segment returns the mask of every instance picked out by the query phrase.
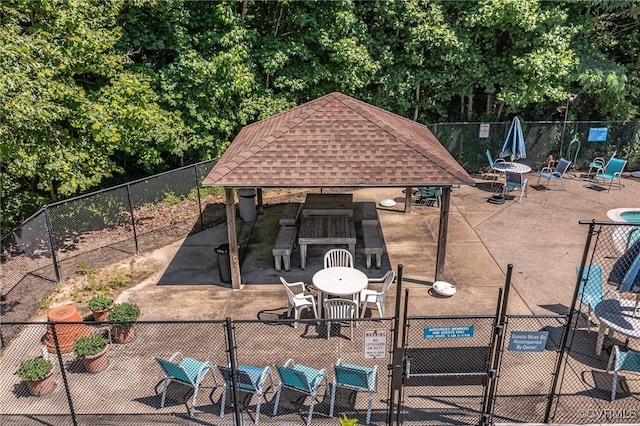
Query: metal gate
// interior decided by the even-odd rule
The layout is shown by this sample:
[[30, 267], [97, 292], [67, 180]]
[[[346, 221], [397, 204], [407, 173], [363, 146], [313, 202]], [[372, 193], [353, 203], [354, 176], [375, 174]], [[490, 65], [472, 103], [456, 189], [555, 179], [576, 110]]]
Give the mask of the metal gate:
[[390, 394], [391, 408], [388, 424], [407, 425], [432, 425], [452, 424], [489, 425], [499, 422], [548, 422], [556, 400], [552, 397], [558, 382], [562, 356], [562, 345], [567, 323], [567, 316], [508, 316], [506, 311], [512, 268], [509, 264], [504, 290], [499, 288], [495, 315], [483, 316], [412, 316], [407, 316], [408, 290], [405, 295], [404, 320], [401, 328], [402, 342], [394, 355], [392, 386], [396, 386], [397, 393], [392, 389]]

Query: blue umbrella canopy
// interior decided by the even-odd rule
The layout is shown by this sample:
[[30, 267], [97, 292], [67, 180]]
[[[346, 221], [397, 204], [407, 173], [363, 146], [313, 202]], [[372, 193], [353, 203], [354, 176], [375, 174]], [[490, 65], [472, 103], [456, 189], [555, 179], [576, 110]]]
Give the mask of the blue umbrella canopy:
[[637, 241], [616, 261], [608, 278], [608, 282], [611, 284], [620, 286], [620, 292], [640, 292], [640, 240]]
[[518, 117], [514, 117], [504, 142], [500, 153], [500, 157], [510, 156], [512, 161], [524, 158], [526, 158], [526, 148], [524, 138], [520, 121]]

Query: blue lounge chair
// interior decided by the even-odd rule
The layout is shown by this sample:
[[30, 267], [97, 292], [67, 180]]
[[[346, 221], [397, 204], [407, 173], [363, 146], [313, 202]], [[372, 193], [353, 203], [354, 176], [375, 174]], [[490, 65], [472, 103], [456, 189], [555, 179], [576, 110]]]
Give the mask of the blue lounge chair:
[[562, 185], [562, 189], [565, 190], [563, 181], [563, 177], [570, 165], [571, 161], [561, 158], [555, 168], [555, 170], [551, 170], [551, 168], [547, 167], [543, 168], [540, 173], [538, 181], [535, 186], [538, 186], [542, 178], [546, 179], [545, 186], [545, 191], [548, 187], [551, 180], [555, 181], [559, 180]]
[[615, 400], [616, 393], [617, 389], [618, 375], [620, 371], [628, 371], [640, 373], [640, 352], [629, 349], [625, 350], [614, 344], [607, 366], [607, 372], [612, 371], [614, 372], [612, 384], [611, 401]]
[[[245, 393], [249, 400], [255, 394], [257, 398], [256, 403], [256, 413], [254, 423], [258, 424], [262, 400], [268, 390], [273, 388], [273, 381], [270, 367], [259, 367], [244, 365], [239, 365], [237, 371], [236, 380], [239, 391]], [[224, 416], [227, 389], [233, 387], [232, 374], [232, 368], [218, 365], [217, 368], [223, 378], [223, 389], [221, 399], [220, 417]]]
[[486, 150], [486, 154], [490, 167], [489, 176], [493, 177], [495, 181], [496, 180], [502, 175], [502, 171], [497, 166], [496, 168], [496, 164], [503, 163], [504, 163], [504, 159], [500, 158], [499, 158], [494, 161], [493, 157], [489, 149]]
[[[590, 266], [585, 266], [578, 290], [578, 296], [581, 304], [587, 306], [588, 310], [587, 316], [588, 324], [588, 331], [590, 331], [591, 318], [591, 314], [594, 310], [596, 305], [605, 299], [605, 294], [603, 286], [603, 278], [602, 267], [599, 265], [592, 265]], [[580, 274], [580, 267], [576, 267], [576, 273]], [[616, 298], [619, 298], [616, 292], [611, 291]]]
[[373, 395], [376, 391], [377, 387], [377, 365], [372, 368], [349, 364], [344, 364], [339, 358], [334, 367], [334, 378], [331, 395], [330, 409], [329, 416], [333, 417], [335, 401], [335, 394], [338, 387], [350, 390], [360, 391], [369, 393], [368, 406], [365, 424], [369, 424], [370, 422], [373, 399]]
[[514, 172], [506, 171], [506, 179], [505, 183], [503, 187], [503, 199], [506, 194], [511, 188], [520, 189], [521, 191], [520, 197], [518, 202], [521, 203], [522, 197], [527, 195], [528, 179], [523, 179], [523, 174]]
[[600, 169], [593, 178], [596, 183], [598, 180], [609, 181], [609, 187], [607, 192], [609, 192], [615, 180], [619, 181], [617, 184], [619, 189], [623, 188], [620, 179], [621, 175], [627, 162], [628, 161], [624, 160], [613, 158], [609, 162], [604, 170]]
[[295, 364], [294, 359], [288, 359], [284, 364], [275, 366], [281, 379], [277, 389], [273, 413], [273, 417], [277, 415], [278, 408], [281, 391], [283, 387], [302, 393], [311, 397], [310, 405], [306, 425], [309, 426], [313, 413], [314, 406], [317, 400], [317, 390], [323, 382], [325, 386], [324, 392], [326, 396], [328, 382], [326, 369], [317, 370], [303, 365]]
[[205, 377], [206, 373], [212, 370], [212, 365], [208, 362], [199, 361], [188, 357], [184, 357], [180, 352], [176, 352], [167, 360], [158, 357], [154, 357], [165, 373], [164, 383], [161, 400], [160, 407], [163, 408], [165, 403], [167, 389], [170, 382], [175, 381], [193, 388], [193, 396], [191, 408], [189, 410], [189, 415], [191, 419], [194, 414], [199, 386]]

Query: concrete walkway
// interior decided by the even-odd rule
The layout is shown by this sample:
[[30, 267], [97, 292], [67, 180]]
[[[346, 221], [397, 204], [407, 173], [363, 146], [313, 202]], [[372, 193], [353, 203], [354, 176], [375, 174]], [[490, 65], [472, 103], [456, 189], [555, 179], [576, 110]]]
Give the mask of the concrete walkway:
[[[397, 188], [369, 188], [354, 191], [354, 201], [378, 201], [389, 198], [398, 201], [394, 208], [377, 207], [387, 251], [381, 269], [367, 269], [361, 244], [356, 248], [356, 266], [370, 276], [382, 276], [387, 269], [403, 264], [403, 286], [410, 289], [409, 315], [494, 314], [499, 287], [504, 286], [507, 264], [513, 264], [512, 289], [508, 306], [508, 314], [546, 314], [567, 313], [575, 284], [575, 267], [580, 264], [588, 227], [577, 223], [582, 220], [607, 220], [607, 210], [623, 207], [640, 207], [640, 180], [623, 177], [624, 189], [608, 192], [591, 189], [589, 181], [565, 178], [566, 192], [553, 185], [548, 192], [535, 187], [538, 174], [530, 173], [530, 189], [521, 204], [514, 200], [498, 206], [486, 201], [492, 193], [489, 182], [479, 179], [476, 187], [453, 188], [444, 278], [457, 286], [457, 293], [451, 298], [437, 297], [431, 288], [435, 272], [439, 209], [433, 205], [412, 206], [411, 214], [404, 213], [404, 194]], [[293, 251], [291, 272], [275, 271], [271, 249], [283, 205], [267, 205], [255, 223], [239, 224], [240, 242], [248, 245], [242, 268], [243, 289], [235, 291], [219, 280], [214, 247], [226, 241], [226, 225], [217, 226], [158, 250], [149, 255], [161, 265], [155, 275], [122, 295], [120, 300], [129, 300], [141, 305], [143, 320], [178, 319], [255, 319], [261, 310], [286, 307], [286, 297], [279, 281], [279, 275], [290, 281], [311, 282], [312, 275], [320, 269], [325, 246], [310, 246], [307, 269], [301, 270], [298, 250]], [[392, 296], [387, 299], [388, 312], [392, 312], [394, 301]]]

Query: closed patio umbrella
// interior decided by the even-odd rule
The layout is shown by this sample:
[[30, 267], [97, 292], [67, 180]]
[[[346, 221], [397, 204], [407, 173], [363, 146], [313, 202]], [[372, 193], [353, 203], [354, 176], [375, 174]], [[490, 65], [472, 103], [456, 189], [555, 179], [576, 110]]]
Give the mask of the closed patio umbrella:
[[523, 134], [521, 124], [518, 117], [514, 117], [504, 142], [500, 153], [500, 157], [510, 156], [512, 162], [526, 157], [526, 148]]
[[640, 240], [629, 247], [627, 251], [616, 261], [607, 280], [610, 284], [619, 286], [620, 292], [636, 293], [636, 305], [634, 311], [636, 313], [640, 302]]

